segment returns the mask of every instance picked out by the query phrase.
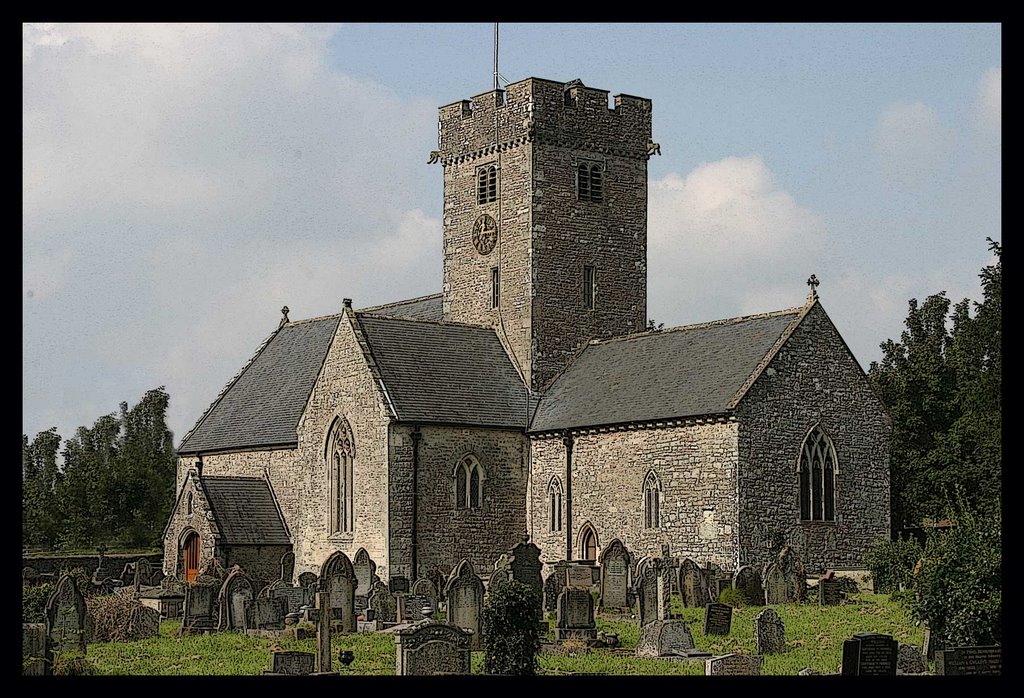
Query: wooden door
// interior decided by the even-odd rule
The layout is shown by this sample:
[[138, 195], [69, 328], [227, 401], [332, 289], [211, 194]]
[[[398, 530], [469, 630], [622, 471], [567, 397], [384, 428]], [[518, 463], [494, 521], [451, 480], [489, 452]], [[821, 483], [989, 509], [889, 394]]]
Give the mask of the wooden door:
[[184, 571], [185, 581], [190, 582], [194, 582], [199, 572], [200, 539], [198, 534], [194, 532], [189, 535], [184, 544]]

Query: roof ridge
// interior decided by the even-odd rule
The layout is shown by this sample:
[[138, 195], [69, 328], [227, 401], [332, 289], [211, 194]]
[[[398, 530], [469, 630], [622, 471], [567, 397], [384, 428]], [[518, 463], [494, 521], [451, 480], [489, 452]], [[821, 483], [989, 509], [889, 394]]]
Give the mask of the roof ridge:
[[203, 477], [204, 481], [215, 480], [250, 480], [259, 482], [263, 482], [267, 481], [263, 477], [243, 476], [217, 475], [204, 475]]
[[803, 310], [803, 306], [743, 316], [734, 317], [655, 330], [650, 330], [611, 337], [593, 339], [587, 344], [601, 344], [624, 340], [637, 339], [649, 336], [660, 335], [673, 332], [678, 332], [739, 323], [746, 321], [776, 317], [793, 314], [797, 314]]
[[361, 311], [356, 311], [356, 315], [362, 320], [366, 319], [375, 320], [380, 319], [428, 324], [441, 326], [468, 327], [472, 328], [494, 330], [492, 326], [481, 324], [466, 323], [440, 320], [441, 321], [418, 318], [413, 318], [371, 313], [364, 313]]
[[290, 321], [284, 324], [283, 327], [288, 327], [331, 319], [340, 319], [343, 313], [337, 313], [299, 320], [294, 321]]
[[390, 307], [428, 300], [429, 299], [438, 298], [443, 296], [443, 292], [438, 292], [436, 293], [388, 303], [357, 309], [356, 312], [365, 312], [378, 310], [383, 308]]

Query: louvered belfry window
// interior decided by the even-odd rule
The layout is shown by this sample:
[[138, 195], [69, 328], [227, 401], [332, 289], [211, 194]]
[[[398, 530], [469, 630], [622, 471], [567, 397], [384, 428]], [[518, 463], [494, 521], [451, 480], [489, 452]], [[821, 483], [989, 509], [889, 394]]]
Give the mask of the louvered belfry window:
[[580, 163], [577, 167], [577, 196], [579, 201], [603, 202], [603, 166], [599, 163]]
[[477, 174], [477, 196], [478, 204], [484, 204], [493, 202], [497, 200], [497, 168], [494, 164], [480, 167]]

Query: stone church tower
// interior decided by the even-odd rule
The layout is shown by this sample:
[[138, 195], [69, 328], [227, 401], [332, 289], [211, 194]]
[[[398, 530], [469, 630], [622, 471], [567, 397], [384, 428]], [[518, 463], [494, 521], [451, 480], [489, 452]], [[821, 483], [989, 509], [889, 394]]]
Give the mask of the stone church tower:
[[539, 391], [561, 371], [588, 340], [643, 331], [646, 324], [647, 162], [651, 148], [651, 100], [618, 94], [609, 108], [608, 91], [585, 87], [578, 81], [563, 83], [531, 78], [440, 108], [438, 154], [444, 169], [444, 209], [443, 318], [447, 321], [494, 326], [530, 389]]

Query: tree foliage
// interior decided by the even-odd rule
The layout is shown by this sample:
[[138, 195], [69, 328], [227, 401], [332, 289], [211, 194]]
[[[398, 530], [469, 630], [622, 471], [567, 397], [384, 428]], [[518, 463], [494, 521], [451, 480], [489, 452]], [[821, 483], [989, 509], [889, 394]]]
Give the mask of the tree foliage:
[[979, 303], [964, 299], [952, 307], [944, 292], [930, 296], [921, 304], [914, 298], [909, 303], [909, 313], [899, 342], [888, 340], [882, 344], [883, 359], [871, 365], [869, 375], [892, 419], [891, 464], [892, 527], [895, 535], [907, 526], [918, 526], [925, 518], [940, 519], [947, 502], [960, 495], [971, 509], [991, 515], [999, 509], [1001, 493], [1001, 245], [989, 239], [995, 261], [980, 272], [984, 299]]
[[[173, 501], [175, 462], [172, 435], [166, 424], [166, 412], [169, 402], [169, 394], [161, 387], [147, 392], [136, 405], [121, 404], [119, 413], [101, 416], [91, 427], [79, 427], [60, 452], [61, 438], [54, 428], [39, 433], [31, 442], [23, 434], [23, 471], [22, 504], [23, 543], [32, 546], [74, 548], [100, 545], [142, 547], [157, 545]], [[58, 451], [63, 455], [63, 463], [58, 467]]]
[[486, 673], [506, 675], [536, 675], [538, 666], [536, 655], [540, 645], [537, 610], [540, 604], [536, 591], [530, 586], [514, 580], [510, 580], [500, 584], [488, 594], [488, 598], [483, 610], [484, 639], [484, 669]]

